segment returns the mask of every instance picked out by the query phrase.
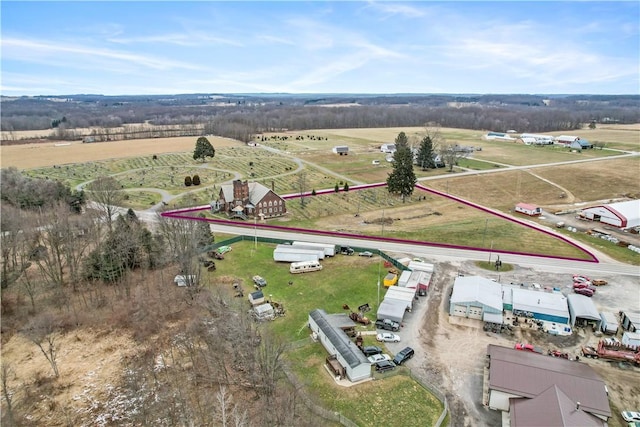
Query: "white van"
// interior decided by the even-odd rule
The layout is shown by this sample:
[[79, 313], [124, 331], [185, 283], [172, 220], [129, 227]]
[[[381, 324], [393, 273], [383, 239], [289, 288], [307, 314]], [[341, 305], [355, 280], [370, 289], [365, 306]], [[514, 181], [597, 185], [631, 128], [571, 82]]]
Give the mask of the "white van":
[[294, 262], [290, 264], [290, 273], [295, 274], [299, 273], [303, 273], [322, 270], [322, 265], [317, 261], [303, 261], [299, 262]]

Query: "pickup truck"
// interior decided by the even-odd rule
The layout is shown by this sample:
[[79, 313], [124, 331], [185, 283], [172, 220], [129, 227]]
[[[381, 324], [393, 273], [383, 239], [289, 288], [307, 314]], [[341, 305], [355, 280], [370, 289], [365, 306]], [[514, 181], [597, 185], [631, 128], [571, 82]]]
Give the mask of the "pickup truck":
[[376, 328], [380, 329], [389, 330], [395, 332], [399, 330], [400, 328], [400, 324], [389, 319], [378, 319], [375, 323]]

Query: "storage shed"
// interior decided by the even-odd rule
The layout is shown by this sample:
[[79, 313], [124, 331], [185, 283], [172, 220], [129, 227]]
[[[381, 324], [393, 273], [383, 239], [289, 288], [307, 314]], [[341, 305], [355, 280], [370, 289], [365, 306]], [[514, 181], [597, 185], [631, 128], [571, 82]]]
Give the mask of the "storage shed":
[[590, 207], [582, 210], [581, 217], [589, 220], [598, 221], [616, 227], [624, 229], [640, 226], [640, 199], [633, 200]]
[[640, 314], [633, 312], [625, 311], [621, 313], [621, 322], [622, 328], [626, 331], [636, 332], [636, 331], [640, 330]]
[[605, 333], [610, 334], [616, 334], [619, 328], [619, 323], [617, 318], [615, 314], [610, 312], [601, 312], [600, 315], [601, 319], [600, 330]]
[[500, 284], [480, 276], [464, 276], [456, 278], [450, 300], [449, 315], [464, 317], [482, 320], [494, 323], [502, 323], [503, 304], [502, 295], [502, 288]]
[[[333, 315], [328, 315], [323, 309], [317, 309], [309, 312], [309, 327], [331, 356], [335, 356], [335, 360], [342, 366], [348, 379], [353, 382], [364, 380], [371, 376], [371, 365], [360, 349], [355, 344], [346, 334], [339, 324], [334, 321]], [[344, 319], [344, 314], [338, 319]], [[355, 326], [352, 320], [350, 325]]]
[[627, 331], [623, 333], [621, 343], [628, 346], [633, 346], [637, 347], [640, 346], [640, 333]]
[[516, 212], [531, 216], [537, 216], [542, 214], [542, 209], [539, 207], [535, 205], [526, 203], [518, 203], [515, 207], [515, 212]]
[[253, 314], [256, 320], [260, 321], [273, 320], [275, 317], [275, 311], [273, 307], [270, 303], [264, 303], [253, 307]]
[[265, 301], [264, 295], [262, 291], [257, 291], [250, 293], [248, 297], [249, 302], [254, 306], [256, 306], [264, 303]]
[[347, 146], [334, 146], [332, 150], [333, 153], [341, 155], [348, 155], [349, 151], [349, 147]]
[[403, 320], [406, 309], [406, 305], [403, 301], [391, 300], [392, 299], [386, 300], [385, 298], [380, 304], [377, 311], [376, 317], [379, 319], [389, 319], [396, 322], [401, 323]]
[[417, 290], [416, 288], [411, 288], [396, 286], [390, 286], [385, 295], [384, 300], [393, 300], [401, 302], [405, 304], [405, 309], [411, 312], [412, 308], [413, 302], [416, 296]]
[[570, 316], [570, 324], [572, 327], [579, 326], [585, 327], [591, 325], [595, 331], [600, 328], [601, 316], [591, 298], [580, 294], [569, 294], [567, 297], [568, 305]]

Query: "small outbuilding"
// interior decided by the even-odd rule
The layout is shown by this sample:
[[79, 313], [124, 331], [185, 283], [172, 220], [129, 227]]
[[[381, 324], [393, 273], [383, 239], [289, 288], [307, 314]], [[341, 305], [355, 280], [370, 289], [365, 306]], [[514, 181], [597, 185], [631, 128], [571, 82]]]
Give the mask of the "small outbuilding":
[[635, 312], [623, 311], [621, 314], [621, 321], [622, 329], [626, 331], [636, 332], [640, 330], [640, 314]]
[[619, 323], [617, 318], [615, 314], [610, 312], [601, 312], [600, 315], [601, 318], [600, 329], [603, 333], [612, 334], [617, 334], [619, 327]]
[[263, 303], [253, 307], [253, 315], [256, 320], [261, 321], [273, 320], [275, 317], [275, 311], [273, 307], [270, 303]]
[[621, 343], [627, 346], [640, 347], [640, 333], [636, 332], [631, 332], [627, 331], [623, 333]]
[[249, 302], [254, 306], [262, 305], [265, 301], [264, 295], [262, 291], [256, 291], [251, 293], [250, 293], [248, 297]]
[[579, 326], [581, 327], [592, 326], [594, 331], [596, 331], [600, 328], [600, 324], [602, 320], [600, 314], [597, 309], [591, 298], [580, 294], [569, 294], [567, 297], [568, 305], [570, 316], [570, 324], [572, 327]]
[[176, 275], [174, 279], [174, 282], [178, 287], [182, 287], [193, 286], [198, 284], [198, 279], [196, 275]]
[[347, 146], [336, 146], [332, 148], [332, 152], [339, 155], [348, 155], [349, 151], [349, 147]]
[[526, 203], [518, 203], [515, 207], [515, 212], [516, 212], [531, 216], [538, 216], [542, 214], [542, 209], [539, 207], [535, 205]]
[[380, 304], [377, 311], [376, 317], [379, 319], [389, 319], [396, 322], [401, 323], [403, 320], [406, 309], [406, 302], [396, 300], [388, 299], [390, 300], [384, 299]]

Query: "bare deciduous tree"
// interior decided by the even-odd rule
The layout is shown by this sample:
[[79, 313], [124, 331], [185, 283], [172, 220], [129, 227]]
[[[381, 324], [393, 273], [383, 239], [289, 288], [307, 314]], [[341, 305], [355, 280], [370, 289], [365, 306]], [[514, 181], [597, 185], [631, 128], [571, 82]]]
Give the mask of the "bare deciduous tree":
[[89, 191], [89, 197], [96, 202], [98, 208], [101, 212], [110, 229], [112, 229], [112, 223], [114, 214], [117, 212], [117, 207], [122, 203], [124, 196], [121, 186], [113, 177], [107, 177], [103, 176], [96, 179], [87, 186], [87, 190]]
[[37, 346], [50, 364], [56, 378], [60, 377], [57, 363], [58, 349], [56, 342], [58, 335], [55, 324], [55, 318], [50, 314], [46, 313], [33, 318], [23, 331], [24, 335]]
[[13, 410], [13, 394], [9, 388], [8, 383], [8, 377], [14, 374], [14, 372], [10, 365], [2, 361], [0, 368], [0, 380], [2, 388], [2, 396], [5, 400], [6, 404], [6, 418], [2, 416], [2, 423], [4, 426], [6, 422], [9, 427], [15, 426], [15, 422]]

